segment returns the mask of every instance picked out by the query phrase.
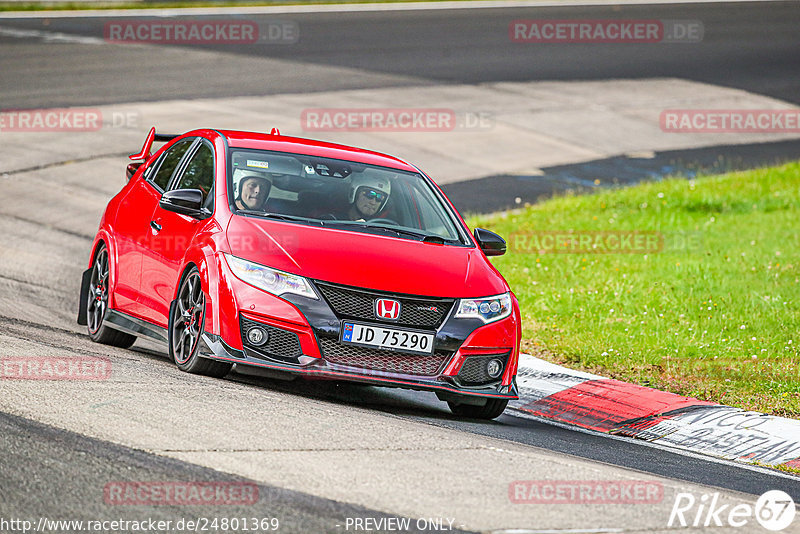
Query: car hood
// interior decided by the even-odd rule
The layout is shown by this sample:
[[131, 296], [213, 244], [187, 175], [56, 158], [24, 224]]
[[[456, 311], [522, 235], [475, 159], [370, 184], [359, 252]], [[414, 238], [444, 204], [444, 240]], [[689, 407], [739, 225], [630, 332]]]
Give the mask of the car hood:
[[417, 295], [461, 298], [490, 296], [508, 291], [507, 284], [478, 248], [472, 247], [446, 246], [406, 239], [240, 216], [233, 216], [228, 226], [227, 237], [230, 253], [238, 257], [287, 272], [322, 281], [383, 291]]

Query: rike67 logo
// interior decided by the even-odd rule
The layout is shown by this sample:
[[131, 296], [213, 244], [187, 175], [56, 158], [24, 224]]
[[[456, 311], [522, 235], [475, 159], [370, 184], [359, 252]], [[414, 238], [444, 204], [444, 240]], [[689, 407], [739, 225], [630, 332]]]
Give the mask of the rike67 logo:
[[795, 504], [791, 496], [780, 490], [771, 490], [761, 495], [754, 506], [744, 503], [733, 506], [729, 504], [720, 504], [720, 493], [704, 494], [698, 499], [690, 493], [677, 493], [675, 501], [668, 522], [668, 527], [697, 527], [726, 526], [739, 527], [752, 526], [753, 519], [764, 528], [771, 531], [781, 531], [788, 527], [793, 521], [796, 513]]

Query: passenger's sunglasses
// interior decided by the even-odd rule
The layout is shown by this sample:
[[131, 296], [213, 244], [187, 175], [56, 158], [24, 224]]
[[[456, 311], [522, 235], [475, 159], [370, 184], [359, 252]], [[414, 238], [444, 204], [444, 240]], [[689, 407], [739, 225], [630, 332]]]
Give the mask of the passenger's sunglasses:
[[387, 194], [377, 190], [370, 188], [362, 188], [359, 190], [359, 194], [364, 196], [368, 200], [373, 200], [379, 203], [381, 203], [387, 198]]

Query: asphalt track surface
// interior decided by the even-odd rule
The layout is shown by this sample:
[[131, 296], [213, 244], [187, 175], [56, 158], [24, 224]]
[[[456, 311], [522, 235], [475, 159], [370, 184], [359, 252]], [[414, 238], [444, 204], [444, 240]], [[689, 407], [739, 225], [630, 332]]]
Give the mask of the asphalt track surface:
[[[186, 45], [190, 48], [224, 53], [210, 66], [206, 58], [193, 59], [171, 53], [160, 56], [132, 46], [101, 46], [78, 52], [66, 43], [56, 47], [40, 40], [0, 36], [0, 91], [3, 108], [116, 103], [184, 98], [236, 96], [327, 91], [346, 88], [505, 81], [625, 79], [675, 77], [742, 89], [800, 104], [800, 39], [797, 32], [800, 20], [797, 2], [665, 5], [376, 12], [269, 15], [244, 15], [240, 17], [260, 23], [284, 19], [298, 24], [300, 37], [296, 44], [212, 45]], [[508, 24], [515, 19], [594, 19], [700, 20], [704, 29], [703, 43], [605, 44], [522, 44], [509, 41]], [[0, 27], [54, 32], [103, 39], [104, 18], [45, 19], [0, 19]], [[248, 68], [246, 58], [270, 59], [285, 63]], [[368, 78], [344, 71], [330, 72], [332, 66], [370, 72]]]
[[[77, 55], [69, 42], [56, 47], [37, 38], [0, 37], [0, 92], [3, 108], [118, 103], [147, 100], [297, 93], [349, 88], [475, 83], [504, 80], [570, 80], [674, 76], [740, 88], [796, 103], [800, 102], [799, 7], [792, 2], [768, 4], [711, 4], [462, 11], [290, 15], [300, 25], [302, 40], [293, 46], [191, 47], [216, 53], [219, 77], [201, 63], [183, 64], [175, 46], [165, 58], [135, 48], [100, 46]], [[778, 487], [800, 500], [800, 480], [649, 447], [636, 442], [572, 430], [507, 414], [491, 424], [457, 420], [433, 395], [332, 383], [285, 382], [233, 374], [226, 380], [259, 391], [279, 394], [304, 401], [330, 403], [347, 411], [364, 409], [478, 437], [485, 436], [553, 452], [565, 458], [582, 458], [639, 472], [754, 495]], [[109, 480], [232, 480], [229, 474], [71, 432], [14, 415], [0, 414], [0, 516], [64, 516], [79, 512], [86, 516], [107, 514], [95, 491]], [[508, 42], [508, 21], [519, 18], [645, 18], [702, 20], [705, 28], [704, 47], [688, 49], [686, 44], [621, 46], [617, 45], [547, 45], [534, 48]], [[55, 328], [2, 317], [0, 334], [19, 339], [45, 339], [54, 350], [74, 347], [79, 329], [68, 321], [77, 304], [78, 274], [82, 268], [88, 243], [83, 235], [62, 233], [49, 227], [45, 246], [58, 248], [57, 255], [75, 263], [70, 274], [50, 272], [45, 252], [30, 269], [43, 274], [3, 280], [3, 292], [49, 303]], [[292, 532], [335, 531], [331, 526], [349, 515], [380, 516], [376, 511], [260, 483], [260, 490], [271, 498], [265, 513], [279, 514]], [[43, 30], [85, 36], [102, 36], [103, 19], [4, 20], [0, 27]], [[161, 351], [145, 344], [130, 351], [110, 350], [114, 357], [164, 371], [171, 366]], [[225, 69], [226, 58], [266, 57], [279, 61], [273, 71]], [[147, 510], [150, 517], [177, 518], [189, 515], [235, 515], [233, 509], [198, 511], [166, 507]], [[331, 76], [330, 66], [357, 69], [361, 74]], [[10, 218], [12, 228], [22, 234], [33, 222]], [[284, 61], [307, 68], [278, 68]]]
[[[795, 499], [800, 498], [800, 479], [786, 478], [777, 483], [772, 472], [745, 470], [728, 463], [710, 463], [707, 458], [688, 456], [645, 446], [633, 439], [621, 438], [610, 440], [607, 435], [590, 431], [581, 432], [535, 420], [519, 417], [508, 412], [492, 422], [465, 421], [453, 417], [449, 409], [432, 394], [340, 384], [327, 384], [292, 382], [288, 384], [272, 381], [270, 386], [335, 402], [357, 406], [369, 406], [374, 409], [404, 416], [430, 424], [498, 438], [609, 464], [622, 466], [646, 473], [680, 479], [700, 484], [759, 495], [777, 485]], [[237, 380], [254, 384], [263, 383], [263, 379], [253, 379], [236, 376]]]
[[120, 506], [110, 514], [108, 505], [98, 495], [97, 488], [103, 487], [111, 481], [185, 481], [208, 483], [238, 483], [256, 486], [259, 499], [256, 507], [249, 504], [202, 506], [169, 505], [148, 508], [147, 519], [156, 522], [170, 521], [176, 526], [181, 519], [193, 521], [203, 518], [241, 518], [267, 520], [277, 519], [278, 530], [293, 532], [325, 532], [335, 525], [345, 525], [348, 517], [369, 517], [378, 520], [386, 514], [250, 481], [209, 469], [86, 437], [0, 412], [0, 451], [3, 461], [0, 478], [1, 518], [25, 518], [37, 523], [40, 516], [54, 521], [76, 518], [114, 519], [142, 522], [141, 508]]

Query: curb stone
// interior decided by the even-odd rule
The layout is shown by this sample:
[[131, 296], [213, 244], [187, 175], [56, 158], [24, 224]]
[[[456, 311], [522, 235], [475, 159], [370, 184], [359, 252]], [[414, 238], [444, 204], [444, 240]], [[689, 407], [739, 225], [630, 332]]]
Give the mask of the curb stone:
[[550, 363], [524, 353], [519, 360], [518, 383], [521, 398], [509, 405], [512, 410], [596, 431], [641, 439], [660, 444], [735, 461], [750, 463], [758, 462], [775, 467], [782, 465], [800, 469], [800, 421], [743, 410], [573, 370]]

